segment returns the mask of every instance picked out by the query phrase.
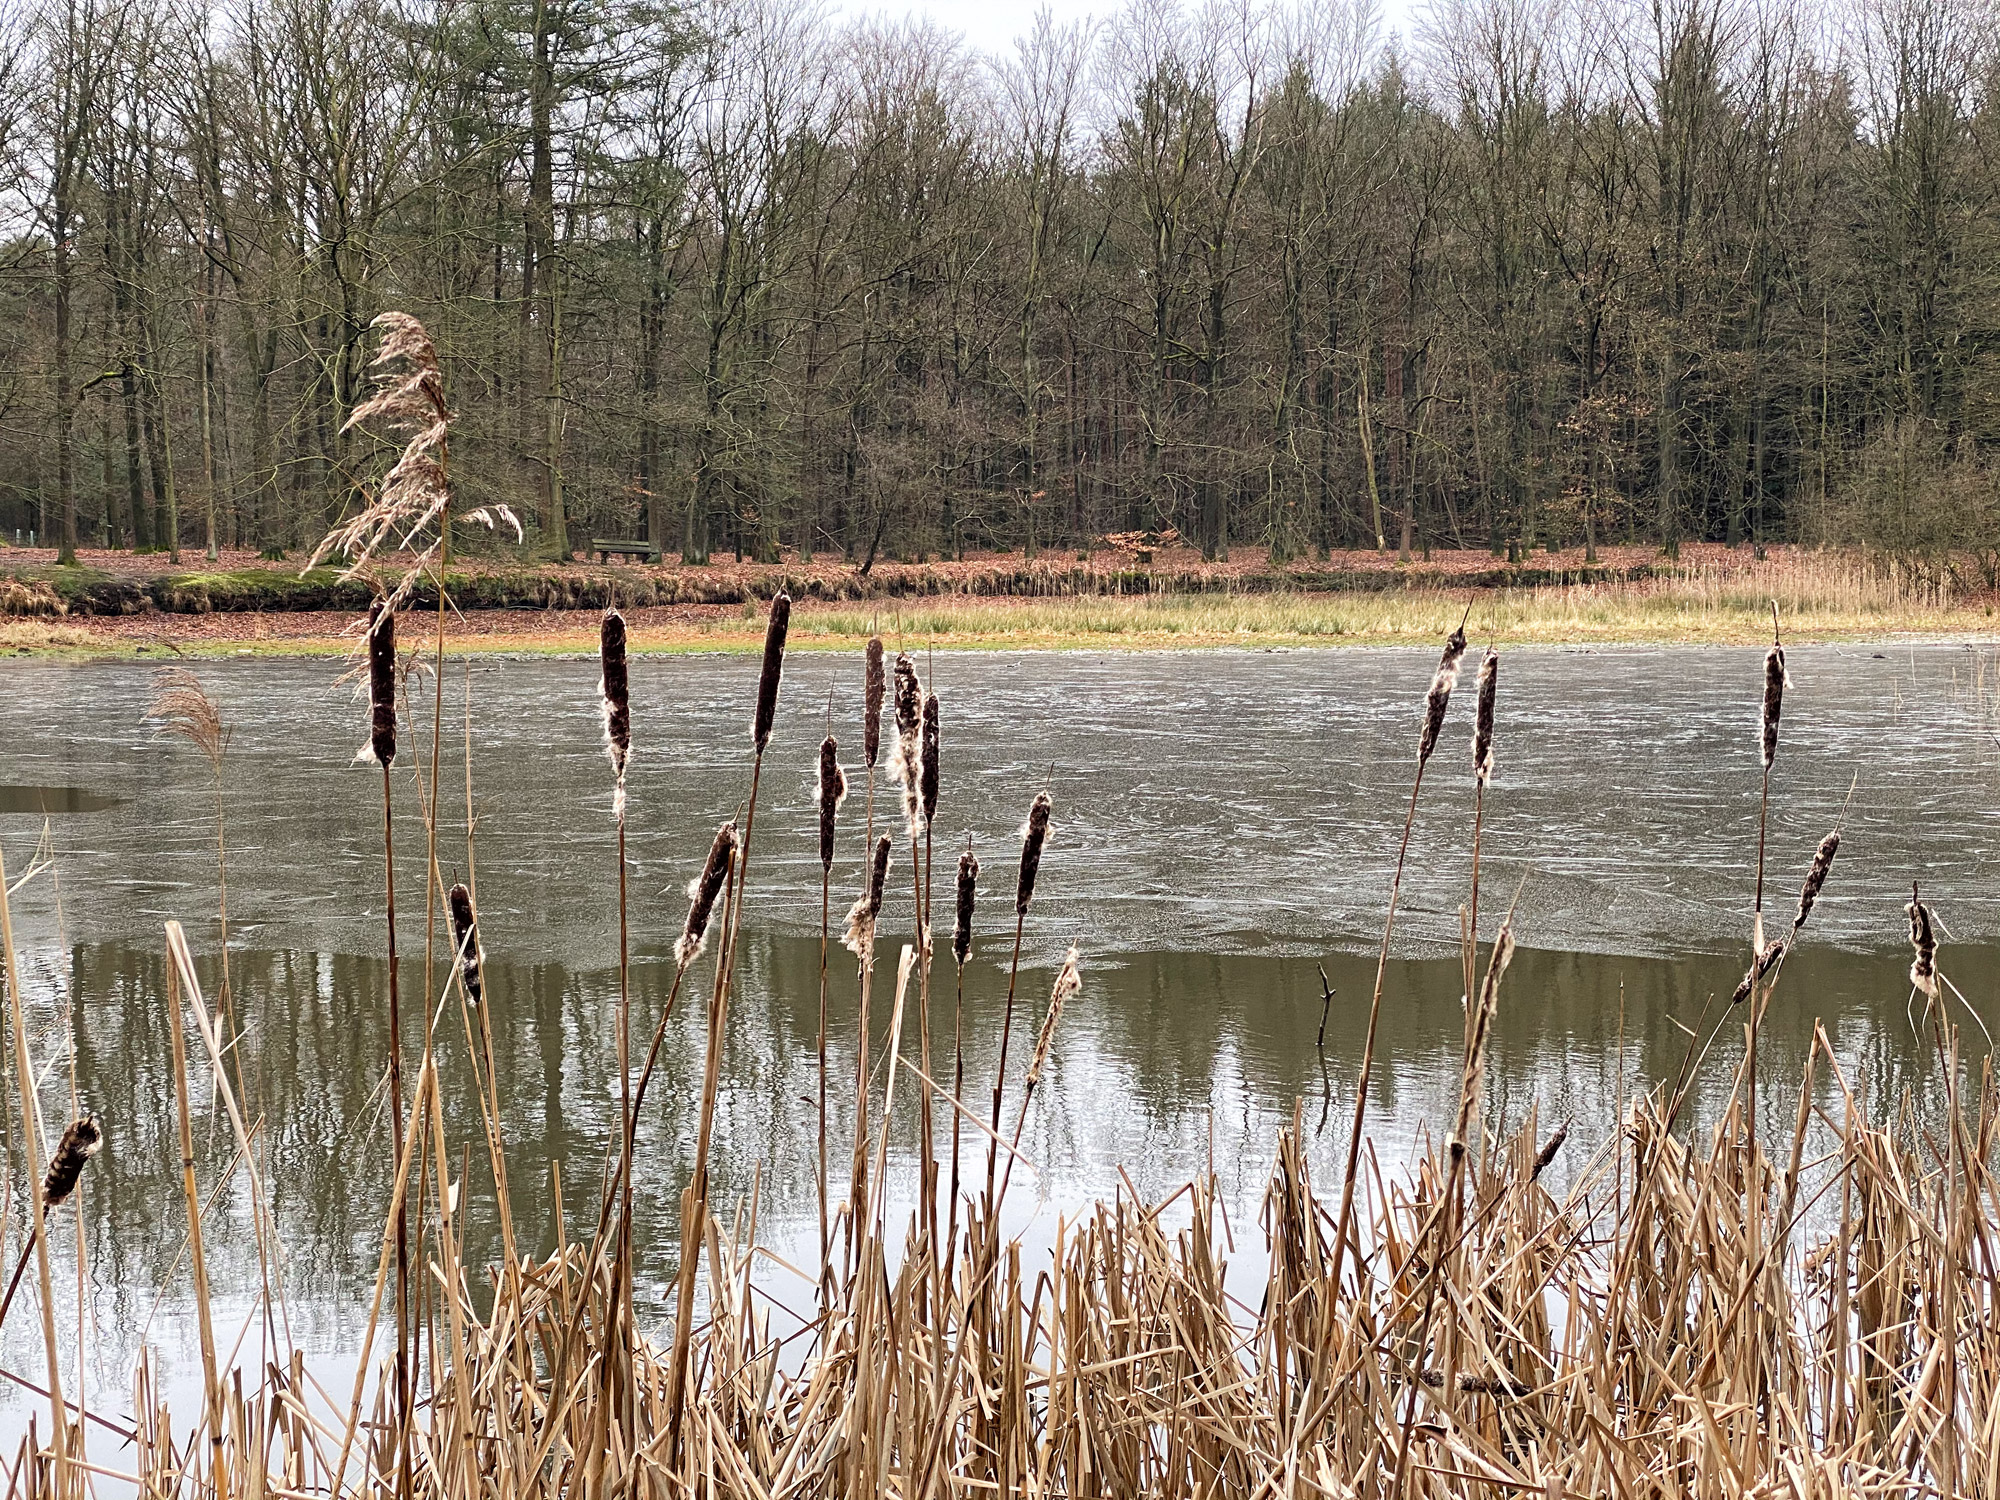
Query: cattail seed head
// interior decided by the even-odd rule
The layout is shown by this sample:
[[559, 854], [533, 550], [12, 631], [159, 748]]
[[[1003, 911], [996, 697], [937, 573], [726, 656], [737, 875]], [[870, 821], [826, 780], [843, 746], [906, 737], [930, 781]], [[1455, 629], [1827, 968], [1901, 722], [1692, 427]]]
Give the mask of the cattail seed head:
[[927, 827], [934, 821], [940, 787], [940, 755], [941, 751], [939, 701], [934, 693], [927, 696], [923, 709], [921, 760], [919, 783], [923, 821]]
[[99, 1150], [102, 1143], [101, 1126], [96, 1114], [87, 1112], [67, 1126], [53, 1154], [43, 1182], [44, 1205], [52, 1208], [67, 1200], [76, 1187], [86, 1162]]
[[370, 739], [357, 758], [373, 760], [385, 768], [391, 766], [396, 753], [396, 654], [395, 615], [380, 599], [370, 605], [367, 639], [371, 717]]
[[1032, 1088], [1039, 1080], [1051, 1053], [1054, 1035], [1066, 1001], [1082, 990], [1078, 949], [1073, 944], [1068, 950], [1064, 963], [1053, 985], [1049, 1005], [1037, 1038], [1026, 1080], [1027, 1087]]
[[981, 865], [969, 846], [961, 855], [958, 865], [956, 896], [956, 912], [953, 936], [953, 953], [957, 965], [962, 971], [971, 951], [977, 880]]
[[878, 838], [872, 853], [867, 890], [849, 910], [843, 944], [867, 964], [872, 953], [876, 925], [883, 902], [892, 848], [891, 840], [886, 834]]
[[819, 815], [819, 848], [823, 870], [830, 871], [834, 855], [836, 813], [847, 792], [846, 776], [837, 760], [837, 742], [829, 734], [820, 745], [816, 799]]
[[1773, 763], [1777, 746], [1783, 693], [1788, 681], [1785, 662], [1785, 654], [1781, 646], [1774, 644], [1767, 652], [1764, 659], [1764, 686], [1760, 728], [1761, 764], [1767, 771]]
[[1773, 970], [1789, 950], [1789, 941], [1784, 939], [1774, 939], [1758, 954], [1732, 994], [1730, 1004], [1734, 1005], [1742, 1003], [1749, 998], [1753, 991]]
[[448, 894], [448, 904], [455, 951], [466, 997], [470, 1005], [477, 1007], [483, 1000], [483, 957], [478, 936], [475, 910], [469, 888], [461, 883], [452, 886]]
[[1837, 827], [1825, 837], [1819, 845], [1802, 888], [1799, 907], [1793, 928], [1795, 934], [1803, 927], [1824, 885], [1841, 842], [1841, 833]]
[[690, 907], [683, 931], [675, 946], [676, 963], [684, 967], [694, 961], [704, 949], [707, 930], [715, 903], [732, 871], [738, 837], [733, 820], [723, 824], [716, 835], [702, 872], [688, 886]]
[[894, 698], [897, 738], [890, 776], [902, 789], [906, 826], [912, 840], [921, 833], [921, 725], [923, 698], [913, 661], [907, 654], [899, 654], [894, 665]]
[[600, 682], [606, 751], [620, 782], [619, 809], [622, 813], [622, 789], [630, 752], [630, 726], [629, 685], [626, 650], [627, 632], [625, 619], [616, 609], [606, 609], [601, 623]]
[[1017, 888], [1017, 914], [1024, 916], [1032, 899], [1041, 860], [1049, 831], [1052, 806], [1047, 790], [1037, 793], [1022, 833], [1023, 840]]
[[871, 769], [879, 765], [882, 714], [886, 688], [883, 644], [879, 637], [872, 637], [867, 643], [865, 655], [864, 706], [864, 764]]
[[1427, 762], [1434, 750], [1443, 724], [1450, 697], [1456, 685], [1460, 664], [1467, 644], [1462, 621], [1446, 642], [1439, 665], [1427, 694], [1419, 757], [1420, 765]]
[[1914, 952], [1910, 975], [1913, 987], [1934, 1000], [1939, 994], [1939, 980], [1935, 962], [1937, 946], [1932, 915], [1918, 897], [1917, 888], [1913, 883], [1911, 902], [1905, 907], [1910, 925], [1910, 939]]
[[1493, 746], [1499, 653], [1490, 647], [1485, 654], [1478, 673], [1473, 748], [1473, 761], [1476, 780], [1481, 787], [1489, 783], [1493, 768]]
[[761, 756], [768, 744], [774, 724], [788, 631], [791, 599], [781, 591], [771, 601], [753, 727], [753, 744], [755, 752]]
[[1536, 1181], [1552, 1162], [1565, 1141], [1572, 1122], [1566, 1119], [1551, 1136], [1538, 1153], [1533, 1164], [1530, 1181]]

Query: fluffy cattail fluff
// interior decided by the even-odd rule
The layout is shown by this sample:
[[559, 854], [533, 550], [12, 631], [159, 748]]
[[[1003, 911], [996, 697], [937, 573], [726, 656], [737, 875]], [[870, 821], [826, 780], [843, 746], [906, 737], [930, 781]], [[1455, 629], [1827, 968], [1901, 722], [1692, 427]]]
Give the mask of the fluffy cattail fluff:
[[626, 653], [627, 631], [624, 617], [613, 607], [605, 612], [601, 625], [601, 675], [600, 686], [606, 750], [619, 782], [618, 810], [622, 813], [624, 779], [630, 752], [630, 727], [629, 685]]
[[1776, 939], [1767, 944], [1751, 965], [1731, 996], [1731, 1005], [1740, 1004], [1748, 998], [1757, 984], [1761, 983], [1784, 956], [1789, 947], [1788, 940]]
[[1483, 788], [1490, 780], [1493, 768], [1493, 746], [1499, 654], [1489, 647], [1482, 661], [1477, 678], [1477, 692], [1473, 744], [1473, 761], [1476, 780]]
[[729, 876], [736, 852], [737, 836], [734, 821], [722, 825], [718, 831], [701, 874], [690, 883], [687, 889], [690, 907], [683, 931], [674, 948], [677, 963], [682, 966], [692, 963], [704, 950], [707, 930], [715, 903]]
[[1031, 1088], [1038, 1082], [1051, 1052], [1054, 1035], [1066, 1001], [1081, 990], [1078, 949], [1072, 944], [1052, 988], [1049, 1006], [1038, 1035], [1026, 1080], [1027, 1087]]
[[820, 745], [815, 801], [819, 812], [819, 849], [823, 870], [830, 871], [834, 856], [836, 813], [847, 792], [846, 776], [837, 760], [837, 742], [829, 734]]
[[753, 728], [753, 744], [755, 752], [761, 755], [768, 744], [774, 723], [788, 631], [791, 602], [787, 594], [780, 592], [771, 600]]
[[1023, 841], [1017, 888], [1017, 914], [1024, 916], [1031, 902], [1042, 856], [1049, 832], [1052, 803], [1047, 790], [1037, 794], [1022, 832]]
[[940, 788], [940, 734], [939, 701], [934, 693], [927, 696], [923, 710], [920, 778], [919, 782], [924, 823], [928, 827], [934, 819]]
[[1825, 837], [1819, 845], [1802, 888], [1799, 907], [1793, 928], [1794, 934], [1803, 927], [1824, 885], [1841, 842], [1841, 832], [1837, 828]]
[[882, 714], [886, 688], [883, 644], [879, 637], [872, 637], [867, 644], [865, 655], [864, 707], [864, 764], [871, 769], [879, 765]]
[[469, 1003], [476, 1008], [483, 1000], [482, 955], [472, 897], [468, 888], [461, 883], [453, 885], [448, 894], [449, 912], [454, 944], [464, 990]]
[[84, 1167], [102, 1144], [101, 1126], [95, 1114], [87, 1113], [72, 1122], [64, 1132], [52, 1156], [43, 1184], [45, 1207], [54, 1207], [67, 1200], [76, 1187]]
[[1456, 686], [1460, 663], [1467, 646], [1462, 621], [1446, 642], [1439, 665], [1427, 694], [1424, 722], [1420, 744], [1420, 765], [1428, 760], [1435, 748], [1443, 723], [1451, 694]]
[[393, 762], [396, 752], [396, 648], [394, 614], [379, 600], [370, 605], [368, 638], [369, 690], [371, 713], [370, 739], [355, 758], [361, 760], [372, 760], [386, 768]]
[[906, 822], [910, 837], [915, 838], [921, 831], [921, 725], [923, 698], [913, 661], [908, 655], [899, 653], [894, 666], [894, 692], [897, 738], [890, 776], [902, 789]]
[[1552, 1162], [1565, 1141], [1572, 1121], [1566, 1119], [1557, 1129], [1543, 1146], [1536, 1156], [1531, 1174], [1531, 1182], [1537, 1180]]
[[955, 961], [961, 971], [968, 960], [971, 949], [977, 880], [980, 870], [980, 865], [968, 842], [968, 847], [961, 855], [958, 865], [956, 896], [956, 912], [952, 944]]
[[883, 835], [878, 838], [872, 854], [867, 890], [849, 911], [843, 943], [849, 950], [865, 960], [873, 945], [875, 928], [883, 902], [892, 847], [890, 837]]
[[1763, 767], [1768, 770], [1773, 763], [1777, 746], [1783, 693], [1788, 681], [1783, 648], [1776, 643], [1767, 651], [1764, 661], [1764, 690], [1761, 715], [1761, 759]]
[[1932, 915], [1918, 897], [1914, 883], [1911, 902], [1905, 907], [1910, 923], [1910, 939], [1914, 952], [1910, 975], [1912, 985], [1928, 997], [1935, 999], [1939, 992], [1939, 980], [1935, 962], [1937, 944], [1934, 932]]

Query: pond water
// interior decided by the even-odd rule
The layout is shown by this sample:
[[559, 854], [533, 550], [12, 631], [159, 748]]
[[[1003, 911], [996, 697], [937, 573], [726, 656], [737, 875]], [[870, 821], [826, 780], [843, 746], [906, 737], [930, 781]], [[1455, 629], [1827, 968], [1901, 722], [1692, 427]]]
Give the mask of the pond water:
[[[955, 856], [968, 837], [985, 865], [978, 941], [959, 1014], [971, 1094], [990, 1091], [1006, 988], [1018, 827], [1036, 790], [1052, 789], [1056, 827], [1024, 936], [1013, 1083], [1066, 945], [1079, 946], [1085, 976], [1028, 1117], [1010, 1208], [1031, 1240], [1122, 1181], [1153, 1195], [1213, 1167], [1239, 1229], [1251, 1225], [1279, 1126], [1301, 1114], [1321, 1188], [1335, 1190], [1432, 651], [939, 656], [926, 664], [943, 706], [943, 778], [934, 861], [943, 929]], [[1746, 959], [1758, 829], [1760, 652], [1709, 648], [1508, 652], [1501, 681], [1497, 774], [1484, 810], [1482, 934], [1510, 903], [1521, 950], [1502, 990], [1487, 1102], [1499, 1123], [1577, 1119], [1561, 1174], [1611, 1135], [1622, 1099], [1677, 1072], [1704, 1004], [1733, 987]], [[59, 1323], [104, 1403], [123, 1403], [136, 1350], [149, 1343], [170, 1386], [193, 1365], [161, 924], [184, 922], [213, 1001], [220, 997], [214, 779], [201, 755], [149, 727], [150, 667], [9, 663], [0, 677], [0, 844], [14, 889], [13, 919], [46, 1120], [59, 1130], [71, 1088], [105, 1119], [107, 1145], [86, 1176], [82, 1246], [66, 1224], [56, 1239]], [[242, 1354], [286, 1335], [337, 1366], [365, 1310], [388, 1189], [380, 773], [352, 761], [364, 722], [340, 663], [202, 663], [232, 733], [224, 761], [231, 991], [240, 1063], [282, 1241], [288, 1332], [248, 1325]], [[1931, 1090], [1936, 1066], [1909, 1018], [1903, 906], [1916, 879], [1946, 926], [1943, 966], [1990, 1025], [2000, 969], [2000, 894], [1992, 877], [2000, 770], [1992, 648], [1899, 645], [1795, 649], [1769, 811], [1771, 907], [1788, 916], [1814, 846], [1843, 817], [1841, 858], [1769, 1015], [1766, 1077], [1797, 1077], [1817, 1019], [1865, 1098]], [[559, 1167], [569, 1236], [588, 1234], [617, 1113], [617, 857], [591, 660], [481, 660], [446, 672], [438, 860], [447, 882], [476, 866], [494, 1053], [522, 1248], [554, 1244]], [[858, 655], [794, 657], [762, 783], [717, 1127], [716, 1201], [756, 1192], [764, 1238], [791, 1255], [815, 1246], [820, 885], [811, 794], [815, 746], [830, 717], [857, 788], [843, 809], [831, 904], [837, 921], [858, 888], [863, 842]], [[629, 842], [634, 1028], [648, 1036], [666, 995], [688, 878], [747, 790], [754, 658], [635, 659]], [[1473, 807], [1463, 690], [1419, 803], [1385, 998], [1370, 1127], [1386, 1173], [1449, 1120], [1460, 1066], [1458, 910], [1465, 897]], [[702, 1006], [681, 1004], [671, 1022], [641, 1132], [639, 1297], [664, 1307], [701, 1086]], [[422, 733], [406, 725], [395, 787], [403, 993], [423, 992]], [[451, 1138], [469, 1149], [467, 1232], [475, 1261], [499, 1252], [457, 1006], [441, 1030]], [[209, 1277], [225, 1315], [247, 1317], [262, 1277], [240, 1172], [219, 1190], [206, 1224]], [[854, 961], [836, 947], [829, 965], [830, 1138], [844, 1161], [857, 1039]], [[898, 848], [884, 911], [873, 1052], [882, 1055], [897, 952], [913, 926], [912, 868]], [[0, 1337], [0, 1367], [31, 1374], [41, 1359], [30, 1287]], [[227, 1119], [200, 1089], [200, 1180], [213, 1189], [232, 1159]], [[946, 1077], [957, 995], [942, 937], [931, 1019], [934, 1075]], [[1704, 1068], [1695, 1116], [1726, 1093], [1733, 1037]], [[893, 1155], [915, 1158], [915, 1120], [901, 1084]], [[8, 1271], [23, 1223], [17, 1169], [8, 1201]], [[465, 831], [468, 692], [475, 847]]]

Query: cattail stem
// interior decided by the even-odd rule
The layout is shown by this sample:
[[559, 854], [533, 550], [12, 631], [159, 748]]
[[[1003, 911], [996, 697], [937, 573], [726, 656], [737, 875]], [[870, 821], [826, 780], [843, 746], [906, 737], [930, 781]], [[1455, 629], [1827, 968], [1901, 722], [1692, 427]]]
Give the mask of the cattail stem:
[[1013, 941], [1007, 993], [1003, 1018], [1003, 1027], [992, 1099], [992, 1135], [989, 1139], [985, 1194], [986, 1212], [990, 1223], [997, 1211], [997, 1204], [994, 1197], [997, 1166], [998, 1134], [1000, 1123], [1012, 1018], [1014, 1010], [1025, 917], [1025, 904], [1017, 907], [1017, 920]]
[[829, 1158], [827, 1139], [827, 1023], [828, 1001], [828, 949], [830, 929], [830, 866], [822, 865], [822, 915], [819, 948], [818, 1022], [816, 1044], [817, 1076], [817, 1178], [821, 1267], [826, 1268], [830, 1253], [830, 1235], [828, 1193]]
[[[392, 784], [389, 764], [382, 765], [385, 920], [388, 979], [388, 1076], [392, 1147], [397, 1160], [402, 1158], [404, 1135], [399, 977], [396, 925]], [[413, 1392], [410, 1358], [408, 1222], [405, 1207], [398, 1203], [395, 1226], [396, 1273], [395, 1302], [397, 1341], [395, 1364], [395, 1393], [399, 1417], [410, 1412]], [[399, 1436], [399, 1465], [408, 1444]]]

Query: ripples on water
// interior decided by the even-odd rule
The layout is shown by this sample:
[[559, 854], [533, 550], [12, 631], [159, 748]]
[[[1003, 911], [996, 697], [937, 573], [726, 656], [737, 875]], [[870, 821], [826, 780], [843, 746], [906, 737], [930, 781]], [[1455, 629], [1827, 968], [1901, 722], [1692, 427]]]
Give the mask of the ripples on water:
[[[1046, 1237], [1055, 1214], [1115, 1188], [1121, 1163], [1142, 1192], [1160, 1191], [1213, 1163], [1240, 1219], [1253, 1211], [1277, 1126], [1302, 1108], [1323, 1188], [1336, 1185], [1383, 904], [1405, 803], [1428, 651], [936, 657], [945, 724], [938, 885], [968, 832], [985, 861], [989, 941], [967, 973], [968, 1079], [991, 1078], [1017, 824], [1036, 788], [1053, 784], [1057, 827], [1029, 928], [1025, 1012], [1036, 1017], [1060, 948], [1079, 942], [1087, 974], [1025, 1136], [1024, 1232]], [[1578, 1115], [1573, 1160], [1604, 1142], [1623, 1096], [1675, 1073], [1704, 1000], [1741, 974], [1757, 831], [1756, 651], [1508, 652], [1483, 867], [1488, 917], [1515, 898], [1520, 955], [1503, 990], [1488, 1099], [1505, 1121]], [[89, 1187], [92, 1347], [119, 1388], [146, 1319], [171, 1365], [185, 1318], [158, 924], [176, 916], [213, 948], [213, 806], [204, 763], [142, 724], [151, 673], [142, 667], [10, 665], [0, 703], [0, 834], [17, 877], [47, 818], [55, 864], [16, 898], [16, 920], [40, 1057], [74, 1061], [81, 1093], [110, 1123]], [[228, 757], [233, 977], [301, 1338], [328, 1347], [357, 1314], [382, 1223], [380, 783], [351, 760], [363, 723], [334, 663], [204, 664], [235, 735]], [[1927, 1090], [1932, 1069], [1906, 1018], [1901, 905], [1917, 877], [1949, 926], [1945, 970], [1985, 1009], [2000, 917], [1988, 862], [2000, 774], [1987, 657], [1961, 648], [1797, 648], [1772, 796], [1772, 878], [1781, 910], [1854, 782], [1839, 865], [1770, 1015], [1766, 1077], [1797, 1076], [1816, 1016], [1869, 1098]], [[524, 1240], [554, 1242], [549, 1163], [560, 1162], [572, 1214], [587, 1214], [615, 1116], [616, 882], [593, 662], [478, 662], [472, 669], [479, 889], [495, 1041]], [[758, 816], [740, 1000], [732, 1015], [718, 1133], [720, 1197], [760, 1184], [764, 1221], [782, 1241], [814, 1220], [818, 874], [810, 791], [829, 688], [846, 763], [856, 760], [859, 656], [794, 659]], [[663, 998], [685, 881], [745, 788], [753, 659], [635, 660], [632, 824], [635, 1009], [644, 1035]], [[1373, 1129], [1391, 1169], [1453, 1106], [1460, 1034], [1455, 940], [1472, 801], [1461, 703], [1427, 781], [1386, 996]], [[699, 1086], [699, 1006], [675, 1018], [646, 1121], [640, 1296], [661, 1296]], [[248, 1294], [258, 1275], [243, 1202], [224, 1194], [210, 1232], [211, 1279]], [[407, 773], [422, 736], [407, 729], [399, 783], [403, 892], [422, 890], [418, 811]], [[445, 878], [464, 874], [462, 744], [444, 746]], [[836, 950], [831, 995], [834, 1078], [851, 1077], [855, 975]], [[866, 800], [858, 778], [844, 815], [835, 916], [855, 883]], [[883, 989], [911, 917], [901, 848], [884, 917]], [[474, 1165], [471, 1231], [479, 1254], [498, 1252]], [[478, 1139], [469, 1086], [452, 1094], [454, 1140]], [[952, 1033], [948, 963], [932, 1015], [935, 1045]], [[0, 1351], [20, 1369], [33, 1329], [16, 1317]], [[421, 897], [404, 896], [403, 947], [420, 951]], [[228, 1162], [220, 1121], [204, 1146], [205, 1184]], [[1698, 1104], [1718, 1108], [1728, 1060], [1715, 1059]], [[1320, 1060], [1321, 964], [1337, 990]], [[462, 675], [447, 677], [447, 717], [456, 736]]]

